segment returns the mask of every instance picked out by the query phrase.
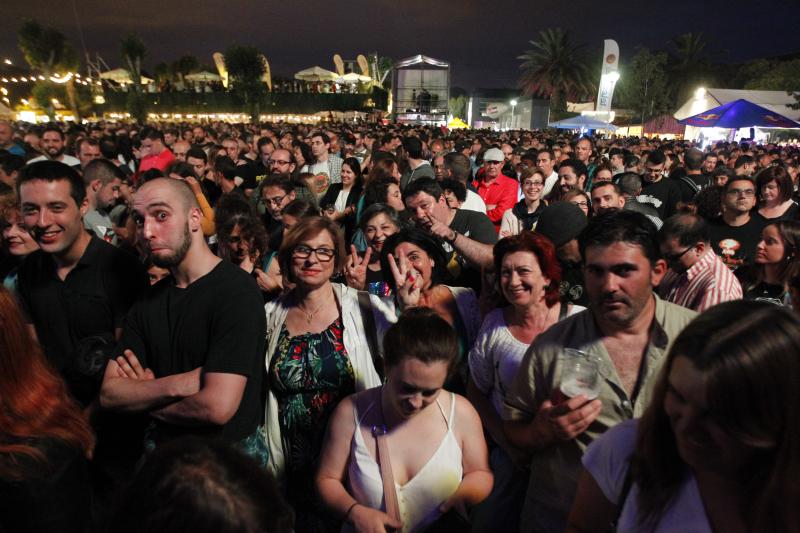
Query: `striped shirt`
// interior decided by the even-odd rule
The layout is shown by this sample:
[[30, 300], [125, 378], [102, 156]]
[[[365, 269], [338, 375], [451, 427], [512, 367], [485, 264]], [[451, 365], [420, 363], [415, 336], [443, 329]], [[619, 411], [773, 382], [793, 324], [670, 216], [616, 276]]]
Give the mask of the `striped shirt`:
[[685, 272], [679, 273], [671, 269], [667, 273], [659, 286], [658, 291], [661, 297], [670, 302], [701, 312], [719, 303], [743, 298], [742, 288], [738, 280], [731, 271], [714, 252], [713, 249], [709, 249], [696, 263]]

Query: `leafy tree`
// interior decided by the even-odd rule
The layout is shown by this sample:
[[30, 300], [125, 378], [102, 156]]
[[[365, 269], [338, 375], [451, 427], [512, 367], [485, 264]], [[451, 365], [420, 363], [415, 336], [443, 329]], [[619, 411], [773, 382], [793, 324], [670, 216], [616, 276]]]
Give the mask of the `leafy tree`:
[[668, 72], [672, 84], [671, 91], [676, 98], [675, 103], [679, 105], [692, 95], [698, 86], [708, 86], [713, 78], [713, 68], [707, 56], [707, 45], [703, 32], [693, 33], [689, 32], [677, 36], [669, 42], [672, 48], [670, 52], [670, 62]]
[[452, 96], [449, 100], [449, 113], [456, 117], [466, 120], [466, 112], [468, 101], [467, 97], [463, 95], [456, 96]]
[[153, 71], [157, 81], [160, 83], [167, 81], [173, 81], [175, 77], [174, 66], [165, 62], [161, 62], [156, 64]]
[[391, 74], [394, 63], [391, 58], [382, 56], [377, 56], [377, 54], [370, 54], [367, 59], [370, 70], [376, 76], [378, 85], [388, 90], [392, 88], [392, 79], [390, 75]]
[[558, 110], [566, 110], [566, 99], [583, 96], [593, 90], [589, 67], [583, 45], [577, 45], [571, 42], [569, 33], [559, 28], [540, 31], [538, 40], [529, 42], [534, 47], [517, 57], [522, 61], [520, 67], [523, 71], [519, 83], [526, 95], [537, 94], [551, 98], [551, 108]]
[[121, 40], [121, 55], [124, 67], [129, 72], [132, 82], [132, 87], [127, 96], [126, 107], [131, 116], [140, 124], [146, 123], [147, 109], [146, 99], [142, 89], [141, 81], [142, 77], [141, 67], [146, 53], [146, 47], [139, 37], [134, 33], [130, 33]]
[[[37, 21], [30, 19], [25, 19], [18, 31], [18, 45], [28, 63], [32, 69], [39, 70], [46, 79], [44, 82], [37, 82], [38, 88], [35, 92], [34, 97], [52, 120], [56, 114], [51, 101], [60, 91], [57, 87], [44, 87], [54, 83], [48, 78], [57, 73], [75, 71], [79, 68], [79, 62], [77, 54], [60, 31], [53, 27], [43, 26]], [[80, 112], [78, 98], [73, 78], [66, 83], [66, 93], [68, 102], [76, 119], [80, 121]], [[41, 100], [46, 94], [51, 96], [45, 100]]]
[[183, 82], [186, 75], [199, 71], [200, 63], [196, 56], [187, 54], [180, 57], [174, 64], [173, 69], [178, 78]]
[[618, 90], [619, 100], [622, 106], [633, 110], [643, 123], [646, 119], [669, 112], [672, 106], [668, 85], [666, 70], [668, 59], [666, 52], [651, 53], [647, 48], [639, 48], [635, 56], [631, 59], [629, 64], [622, 68]]
[[260, 103], [263, 96], [266, 92], [266, 85], [261, 78], [267, 70], [258, 50], [250, 46], [232, 45], [225, 52], [225, 63], [228, 73], [230, 86], [234, 92], [240, 96], [248, 109], [253, 123], [257, 122], [260, 114]]
[[754, 70], [761, 68], [762, 70], [756, 73], [745, 83], [744, 88], [754, 90], [774, 90], [792, 92], [790, 91], [800, 90], [800, 59], [796, 59], [788, 61], [770, 61], [761, 59], [755, 66]]

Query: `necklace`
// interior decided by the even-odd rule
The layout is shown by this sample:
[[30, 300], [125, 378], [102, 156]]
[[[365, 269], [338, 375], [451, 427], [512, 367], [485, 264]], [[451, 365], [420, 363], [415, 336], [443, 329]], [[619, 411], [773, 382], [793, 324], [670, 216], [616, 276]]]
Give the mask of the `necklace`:
[[315, 315], [328, 303], [326, 302], [322, 303], [315, 309], [311, 312], [306, 311], [302, 305], [298, 302], [296, 306], [306, 317], [307, 326], [311, 324]]

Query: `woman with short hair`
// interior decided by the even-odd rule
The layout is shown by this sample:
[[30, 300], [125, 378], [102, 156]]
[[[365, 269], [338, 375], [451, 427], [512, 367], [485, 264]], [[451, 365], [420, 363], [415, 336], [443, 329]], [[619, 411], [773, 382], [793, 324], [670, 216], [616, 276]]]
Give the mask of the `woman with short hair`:
[[783, 220], [795, 220], [800, 214], [800, 207], [793, 199], [794, 185], [788, 172], [782, 166], [774, 165], [763, 170], [756, 175], [756, 188], [759, 200], [759, 205], [756, 212], [758, 217], [768, 222]]
[[331, 282], [331, 278], [343, 268], [346, 252], [342, 231], [336, 223], [327, 218], [318, 216], [301, 219], [285, 236], [278, 255], [281, 271], [293, 287], [276, 300], [266, 305], [267, 327], [267, 397], [265, 418], [270, 469], [286, 487], [287, 496], [296, 511], [298, 531], [313, 531], [333, 527], [322, 510], [313, 490], [313, 478], [321, 451], [325, 428], [332, 412], [341, 399], [355, 392], [378, 386], [381, 381], [373, 362], [374, 353], [365, 333], [364, 319], [356, 291], [346, 286]]

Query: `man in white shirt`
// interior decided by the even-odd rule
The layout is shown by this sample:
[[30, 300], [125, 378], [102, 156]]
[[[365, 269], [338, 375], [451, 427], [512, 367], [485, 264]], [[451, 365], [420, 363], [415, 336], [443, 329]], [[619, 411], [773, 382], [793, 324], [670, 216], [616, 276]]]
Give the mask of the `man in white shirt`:
[[314, 132], [311, 138], [311, 149], [316, 161], [314, 164], [306, 164], [301, 171], [304, 172], [310, 172], [316, 175], [325, 174], [330, 177], [330, 183], [341, 183], [341, 169], [343, 161], [339, 156], [330, 153], [331, 142], [327, 134], [323, 132]]
[[556, 163], [556, 159], [555, 155], [551, 149], [546, 148], [539, 151], [537, 155], [536, 162], [537, 166], [541, 168], [544, 172], [546, 177], [544, 187], [542, 192], [542, 196], [547, 196], [555, 185], [559, 182], [559, 178], [558, 174], [554, 169]]
[[34, 163], [39, 161], [52, 160], [61, 162], [72, 167], [80, 165], [80, 161], [75, 157], [65, 154], [65, 136], [62, 130], [56, 125], [51, 124], [45, 127], [42, 136], [42, 147], [44, 151], [44, 155], [38, 156], [27, 163]]

